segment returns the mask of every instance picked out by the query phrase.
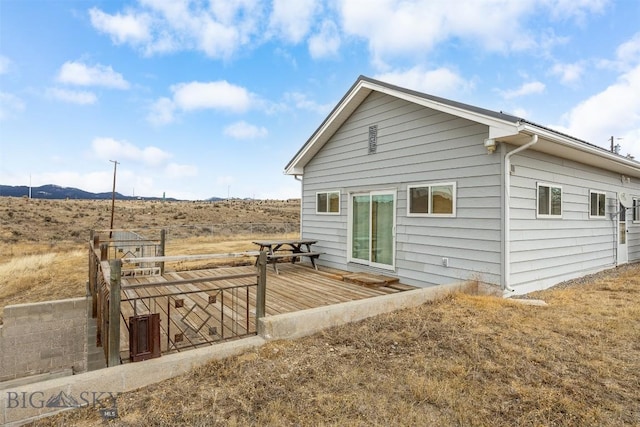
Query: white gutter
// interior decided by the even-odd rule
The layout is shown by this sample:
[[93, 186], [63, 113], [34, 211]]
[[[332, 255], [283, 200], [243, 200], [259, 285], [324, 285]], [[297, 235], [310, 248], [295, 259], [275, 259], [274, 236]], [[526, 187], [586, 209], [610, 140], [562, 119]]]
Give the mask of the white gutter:
[[299, 238], [302, 238], [302, 231], [303, 211], [303, 192], [302, 175], [294, 174], [296, 175], [293, 175], [295, 180], [300, 182], [301, 184], [300, 204], [300, 208], [299, 221], [300, 222], [299, 229]]
[[538, 135], [534, 134], [529, 142], [511, 151], [505, 155], [505, 201], [504, 224], [505, 252], [504, 259], [505, 263], [504, 274], [504, 290], [510, 292], [516, 291], [510, 287], [510, 186], [511, 164], [511, 157], [516, 154], [521, 152], [529, 148], [538, 142]]

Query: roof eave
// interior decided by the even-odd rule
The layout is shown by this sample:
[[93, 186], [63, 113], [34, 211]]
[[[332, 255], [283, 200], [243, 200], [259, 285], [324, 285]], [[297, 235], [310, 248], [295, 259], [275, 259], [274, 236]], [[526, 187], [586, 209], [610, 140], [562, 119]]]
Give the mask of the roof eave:
[[[343, 122], [348, 118], [351, 113], [368, 95], [371, 91], [363, 92], [363, 80], [361, 76], [352, 86], [312, 135], [288, 163], [283, 172], [288, 175], [301, 175], [307, 162], [314, 156], [329, 138], [328, 131], [332, 135]], [[317, 145], [320, 141], [320, 146]]]
[[448, 103], [443, 99], [431, 96], [402, 88], [365, 77], [361, 75], [354, 84], [314, 133], [284, 168], [284, 173], [288, 175], [299, 175], [303, 174], [304, 167], [352, 113], [371, 92], [375, 91], [399, 98], [420, 105], [487, 125], [490, 129], [490, 138], [494, 138], [517, 133], [518, 118], [504, 114], [499, 114], [500, 118], [481, 113], [485, 110], [453, 102]]
[[638, 178], [640, 178], [640, 163], [636, 161], [611, 152], [601, 147], [596, 146], [549, 129], [544, 128], [528, 123], [522, 123], [519, 127], [520, 132], [531, 135], [536, 134], [543, 139], [568, 148], [584, 154], [590, 159], [587, 163], [598, 167]]

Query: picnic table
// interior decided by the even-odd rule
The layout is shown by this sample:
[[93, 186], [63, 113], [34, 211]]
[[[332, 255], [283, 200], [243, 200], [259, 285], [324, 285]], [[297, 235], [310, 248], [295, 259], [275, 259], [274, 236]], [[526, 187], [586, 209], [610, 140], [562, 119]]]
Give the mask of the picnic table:
[[322, 253], [312, 251], [311, 246], [317, 242], [316, 240], [302, 239], [296, 240], [283, 240], [255, 241], [251, 243], [259, 246], [261, 251], [266, 251], [268, 261], [272, 263], [276, 273], [279, 274], [277, 267], [277, 260], [281, 258], [291, 258], [291, 262], [295, 263], [298, 258], [305, 257], [309, 258], [314, 269], [317, 270], [316, 260]]

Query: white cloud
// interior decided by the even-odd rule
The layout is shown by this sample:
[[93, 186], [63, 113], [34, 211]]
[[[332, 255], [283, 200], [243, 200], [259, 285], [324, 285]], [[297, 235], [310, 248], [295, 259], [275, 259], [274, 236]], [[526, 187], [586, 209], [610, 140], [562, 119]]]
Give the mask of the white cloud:
[[625, 155], [629, 154], [634, 157], [635, 161], [640, 161], [640, 125], [635, 129], [630, 129], [621, 133], [621, 140], [617, 143], [620, 143], [621, 147], [620, 154]]
[[96, 8], [90, 9], [91, 22], [98, 31], [108, 34], [115, 44], [128, 44], [148, 55], [184, 50], [198, 50], [213, 58], [227, 58], [234, 54], [240, 47], [248, 45], [255, 34], [262, 34], [259, 30], [261, 24], [264, 20], [262, 3], [251, 0], [243, 0], [229, 1], [217, 0], [210, 2], [155, 0], [139, 0], [138, 7], [128, 7], [125, 13], [108, 14]]
[[618, 46], [614, 59], [602, 59], [596, 64], [601, 68], [617, 70], [622, 72], [627, 71], [639, 64], [640, 64], [640, 32], [638, 32], [628, 40]]
[[564, 84], [574, 84], [580, 80], [584, 71], [584, 66], [582, 63], [564, 64], [558, 63], [553, 66], [552, 71], [551, 69], [552, 74], [560, 76], [560, 81]]
[[189, 111], [209, 109], [239, 113], [244, 112], [255, 106], [262, 105], [261, 101], [253, 94], [243, 87], [231, 84], [226, 81], [217, 81], [213, 82], [200, 82], [180, 83], [169, 87], [173, 94], [171, 98], [164, 97], [160, 98], [153, 103], [147, 116], [147, 120], [154, 125], [163, 125], [175, 121], [175, 110]]
[[125, 80], [121, 74], [114, 71], [111, 66], [105, 66], [98, 64], [92, 67], [79, 62], [72, 62], [68, 61], [63, 64], [57, 76], [57, 80], [62, 83], [83, 86], [100, 86], [118, 89], [129, 89], [129, 83]]
[[324, 20], [321, 26], [320, 32], [310, 37], [308, 42], [309, 46], [309, 51], [312, 58], [317, 59], [335, 56], [340, 48], [341, 42], [339, 31], [335, 23], [329, 20]]
[[519, 107], [514, 109], [512, 114], [517, 117], [524, 118], [530, 118], [531, 116], [530, 112], [527, 110], [521, 107]]
[[6, 56], [0, 55], [0, 75], [8, 73], [11, 67], [12, 61], [8, 58]]
[[454, 71], [444, 67], [432, 70], [426, 70], [420, 66], [415, 67], [404, 71], [395, 71], [379, 74], [375, 78], [389, 83], [394, 84], [414, 90], [423, 92], [434, 95], [447, 96], [471, 90], [474, 87], [472, 83], [464, 79]]
[[236, 112], [242, 112], [247, 110], [251, 107], [252, 99], [251, 93], [242, 87], [231, 84], [226, 81], [217, 81], [215, 82], [201, 82], [181, 83], [171, 87], [173, 94], [173, 101], [177, 107], [183, 110], [209, 109], [228, 110]]
[[270, 19], [270, 30], [280, 38], [293, 43], [299, 43], [306, 35], [309, 31], [314, 17], [318, 9], [318, 5], [316, 1], [312, 0], [273, 0], [273, 10]]
[[451, 40], [458, 44], [472, 44], [486, 51], [502, 52], [532, 50], [544, 50], [562, 40], [549, 33], [546, 25], [530, 26], [529, 21], [537, 15], [548, 16], [561, 20], [583, 20], [589, 15], [601, 12], [608, 0], [529, 0], [507, 1], [485, 0], [430, 1], [418, 0], [379, 0], [373, 5], [361, 1], [337, 0], [336, 4], [340, 15], [343, 30], [346, 35], [361, 38], [368, 44], [375, 65], [384, 69], [389, 58], [402, 57], [423, 60], [436, 45]]
[[166, 175], [171, 178], [175, 178], [190, 177], [197, 176], [198, 172], [198, 168], [193, 165], [186, 165], [174, 163], [169, 163], [165, 169]]
[[125, 141], [120, 141], [110, 138], [99, 137], [92, 140], [92, 148], [94, 153], [100, 158], [105, 160], [130, 161], [128, 162], [142, 163], [148, 166], [160, 166], [173, 156], [170, 154], [156, 147], [150, 146], [141, 149]]
[[116, 44], [128, 43], [137, 44], [147, 41], [151, 38], [150, 30], [151, 24], [151, 20], [149, 16], [143, 13], [139, 14], [132, 13], [109, 15], [94, 7], [89, 12], [92, 25], [98, 30], [111, 36], [112, 41]]
[[505, 99], [510, 99], [518, 97], [527, 95], [543, 93], [546, 87], [542, 82], [536, 81], [525, 83], [523, 85], [516, 89], [511, 90], [499, 91]]
[[265, 137], [268, 135], [267, 129], [263, 127], [259, 127], [250, 124], [244, 121], [240, 121], [227, 126], [224, 130], [224, 134], [236, 139], [253, 139]]
[[0, 120], [5, 120], [15, 116], [14, 115], [21, 112], [25, 110], [25, 105], [24, 101], [20, 98], [10, 93], [4, 92], [0, 92]]
[[325, 114], [329, 112], [333, 106], [333, 104], [320, 104], [312, 100], [308, 99], [307, 95], [297, 92], [289, 92], [284, 94], [285, 102], [293, 105], [294, 107], [298, 109], [310, 111], [321, 114]]
[[469, 0], [429, 2], [416, 0], [384, 0], [377, 3], [375, 7], [363, 7], [363, 3], [346, 0], [339, 0], [339, 5], [343, 28], [346, 34], [363, 38], [367, 41], [375, 62], [380, 63], [386, 57], [404, 56], [423, 57], [437, 44], [448, 39], [457, 38], [480, 44], [487, 50], [498, 51], [527, 48], [535, 45], [528, 33], [520, 26], [520, 20], [531, 8], [531, 1], [496, 2], [489, 0]]
[[47, 90], [47, 95], [53, 98], [66, 102], [82, 105], [89, 105], [93, 104], [97, 102], [97, 98], [95, 94], [91, 92], [87, 91], [80, 91], [70, 90], [58, 88], [51, 88]]
[[629, 64], [634, 65], [640, 62], [640, 32], [637, 32], [631, 39], [624, 43], [619, 46], [616, 51], [616, 55], [619, 61], [625, 64]]
[[553, 18], [558, 19], [574, 19], [579, 22], [581, 22], [585, 20], [588, 14], [597, 14], [603, 12], [605, 8], [610, 2], [610, 0], [544, 0], [543, 2], [547, 7], [551, 13]]
[[176, 107], [172, 100], [166, 97], [162, 97], [152, 104], [150, 110], [149, 114], [147, 116], [147, 120], [151, 123], [155, 125], [163, 125], [168, 124], [174, 121], [174, 112]]
[[594, 95], [579, 104], [566, 114], [563, 126], [553, 126], [557, 129], [600, 146], [607, 146], [610, 135], [624, 138], [622, 144], [624, 153], [629, 152], [640, 159], [640, 102], [640, 64], [633, 69], [620, 76], [616, 82], [601, 92]]

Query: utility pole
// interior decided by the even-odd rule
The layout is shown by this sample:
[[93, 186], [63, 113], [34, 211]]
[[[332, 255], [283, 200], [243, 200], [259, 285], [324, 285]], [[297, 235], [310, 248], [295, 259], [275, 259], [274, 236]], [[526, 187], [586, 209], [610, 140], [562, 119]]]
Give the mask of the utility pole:
[[109, 236], [110, 240], [112, 238], [112, 234], [114, 219], [115, 198], [116, 178], [116, 174], [117, 166], [119, 162], [114, 160], [109, 160], [109, 161], [114, 163], [113, 185], [112, 196], [111, 218], [110, 225], [110, 231]]
[[[610, 142], [611, 148], [611, 152], [617, 154], [619, 154], [620, 150], [620, 146], [619, 144], [615, 144], [614, 139], [614, 136], [611, 136], [609, 140]], [[619, 137], [617, 138], [615, 138], [615, 140], [620, 140], [624, 138]]]

